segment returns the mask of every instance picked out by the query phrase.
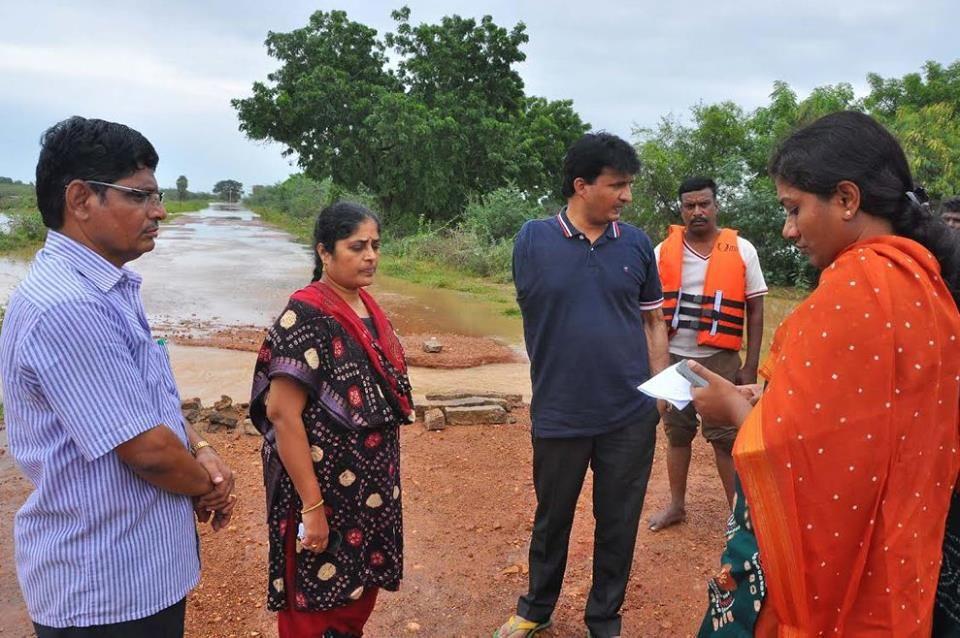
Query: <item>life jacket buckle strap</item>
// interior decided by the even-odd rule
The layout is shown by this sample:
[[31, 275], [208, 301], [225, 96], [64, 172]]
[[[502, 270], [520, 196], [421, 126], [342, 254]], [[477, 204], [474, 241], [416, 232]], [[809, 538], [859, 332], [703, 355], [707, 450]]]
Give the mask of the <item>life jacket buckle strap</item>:
[[716, 290], [714, 297], [712, 319], [710, 331], [710, 336], [715, 336], [719, 325], [720, 310], [722, 302], [723, 290]]

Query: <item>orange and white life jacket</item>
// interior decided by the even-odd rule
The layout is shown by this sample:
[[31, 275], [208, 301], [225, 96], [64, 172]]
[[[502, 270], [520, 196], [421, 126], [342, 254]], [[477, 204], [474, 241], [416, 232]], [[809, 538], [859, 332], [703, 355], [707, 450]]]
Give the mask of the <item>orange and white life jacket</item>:
[[[742, 344], [746, 307], [745, 294], [746, 280], [745, 276], [746, 266], [739, 251], [737, 240], [737, 231], [725, 228], [720, 230], [711, 252], [702, 295], [691, 295], [682, 291], [682, 272], [685, 226], [671, 225], [667, 237], [660, 248], [658, 265], [664, 297], [663, 311], [671, 337], [679, 328], [698, 330], [697, 344], [738, 351]], [[680, 304], [681, 299], [689, 304], [700, 306], [699, 314]]]

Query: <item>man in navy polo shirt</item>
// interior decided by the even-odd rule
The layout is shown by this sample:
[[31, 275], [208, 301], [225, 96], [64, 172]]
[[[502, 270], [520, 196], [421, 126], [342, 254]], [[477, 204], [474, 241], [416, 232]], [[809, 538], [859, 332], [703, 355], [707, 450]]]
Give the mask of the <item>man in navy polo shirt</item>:
[[531, 368], [533, 395], [531, 407], [534, 483], [538, 502], [530, 548], [528, 593], [520, 597], [516, 613], [494, 635], [498, 638], [528, 637], [549, 626], [563, 580], [575, 507], [588, 465], [593, 471], [593, 509], [596, 522], [592, 586], [584, 613], [589, 637], [608, 638], [620, 636], [621, 608], [630, 571], [640, 515], [654, 455], [658, 405], [635, 388], [668, 365], [667, 334], [661, 308], [663, 300], [652, 243], [644, 231], [619, 221], [624, 206], [630, 204], [633, 177], [641, 165], [633, 148], [624, 140], [606, 133], [585, 135], [568, 150], [564, 163], [563, 190], [568, 205], [551, 218], [527, 222], [519, 232], [514, 247], [513, 270]]

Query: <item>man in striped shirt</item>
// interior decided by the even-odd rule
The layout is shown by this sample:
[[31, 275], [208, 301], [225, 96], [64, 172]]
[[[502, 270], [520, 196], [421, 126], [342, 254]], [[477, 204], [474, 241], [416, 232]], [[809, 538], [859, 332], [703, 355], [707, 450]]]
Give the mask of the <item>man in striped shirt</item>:
[[164, 211], [154, 175], [159, 156], [143, 135], [117, 123], [73, 117], [50, 128], [43, 137], [36, 182], [37, 200], [48, 235], [27, 276], [12, 295], [0, 335], [0, 363], [10, 451], [35, 488], [14, 519], [18, 578], [39, 638], [183, 636], [185, 595], [199, 580], [199, 557], [194, 515], [218, 529], [229, 520], [233, 505], [233, 476], [214, 451], [184, 422], [167, 354], [151, 335], [140, 296], [140, 276], [123, 266], [153, 248]]

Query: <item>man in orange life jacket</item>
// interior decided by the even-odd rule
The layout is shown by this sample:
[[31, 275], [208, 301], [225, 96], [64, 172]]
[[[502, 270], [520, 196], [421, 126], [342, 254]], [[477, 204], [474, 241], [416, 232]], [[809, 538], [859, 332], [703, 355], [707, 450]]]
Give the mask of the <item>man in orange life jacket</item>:
[[[683, 359], [694, 359], [711, 370], [740, 385], [756, 383], [763, 326], [763, 297], [767, 292], [756, 249], [734, 230], [718, 227], [717, 219], [716, 183], [710, 178], [694, 177], [684, 181], [678, 189], [683, 226], [671, 225], [667, 239], [655, 249], [665, 301], [663, 311], [670, 337], [669, 348], [671, 365]], [[662, 417], [668, 441], [667, 464], [671, 495], [670, 505], [649, 519], [650, 530], [656, 531], [685, 520], [685, 493], [691, 454], [691, 444], [697, 430], [697, 414], [692, 404], [680, 412], [671, 406]], [[731, 453], [737, 428], [704, 420], [701, 425], [703, 435], [713, 446], [718, 470], [728, 501], [732, 506], [734, 490], [734, 468]], [[741, 365], [740, 352], [745, 324], [747, 329], [747, 360]]]

